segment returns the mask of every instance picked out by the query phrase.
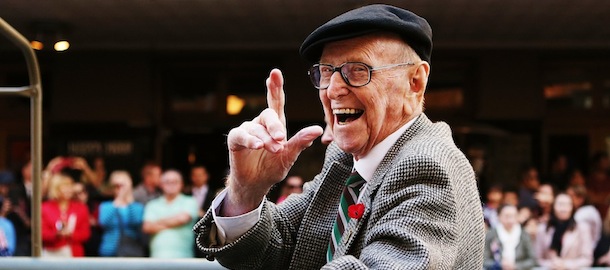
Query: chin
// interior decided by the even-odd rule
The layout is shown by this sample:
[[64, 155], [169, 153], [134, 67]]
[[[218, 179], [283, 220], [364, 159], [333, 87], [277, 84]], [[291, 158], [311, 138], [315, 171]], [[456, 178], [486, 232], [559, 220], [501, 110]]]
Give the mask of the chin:
[[353, 154], [358, 153], [361, 148], [353, 142], [348, 141], [344, 140], [340, 140], [336, 138], [334, 138], [335, 143], [337, 144], [339, 148], [348, 153]]

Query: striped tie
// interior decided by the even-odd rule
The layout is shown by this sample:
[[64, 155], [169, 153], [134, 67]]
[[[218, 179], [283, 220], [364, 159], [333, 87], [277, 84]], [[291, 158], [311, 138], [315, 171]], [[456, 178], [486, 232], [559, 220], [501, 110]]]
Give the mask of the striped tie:
[[347, 180], [340, 201], [338, 214], [335, 222], [333, 228], [329, 245], [327, 252], [327, 262], [331, 261], [336, 248], [340, 242], [346, 226], [351, 219], [348, 214], [348, 207], [356, 203], [358, 199], [361, 187], [364, 185], [365, 181], [355, 170]]

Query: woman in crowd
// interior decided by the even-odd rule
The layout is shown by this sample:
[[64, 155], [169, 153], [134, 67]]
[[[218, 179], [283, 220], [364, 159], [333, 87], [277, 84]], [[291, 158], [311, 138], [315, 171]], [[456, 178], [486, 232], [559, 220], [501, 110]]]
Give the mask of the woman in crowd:
[[[13, 256], [15, 251], [16, 243], [16, 236], [15, 229], [11, 221], [6, 218], [8, 212], [10, 207], [10, 199], [6, 198], [0, 193], [0, 257]], [[2, 183], [2, 175], [0, 175], [0, 186]]]
[[578, 224], [574, 219], [574, 207], [571, 197], [565, 193], [559, 193], [555, 198], [550, 216], [548, 222], [544, 223], [539, 226], [536, 241], [536, 252], [540, 266], [549, 269], [579, 269], [591, 266], [593, 262], [593, 252], [591, 248], [592, 239], [586, 224]]
[[497, 226], [488, 231], [486, 238], [484, 254], [484, 268], [488, 270], [494, 269], [513, 270], [532, 269], [536, 264], [536, 259], [532, 245], [528, 234], [522, 230], [518, 220], [518, 211], [516, 206], [504, 204], [498, 208], [498, 222]]
[[603, 266], [607, 267], [610, 266], [610, 208], [607, 213], [603, 222], [603, 232], [601, 238], [597, 244], [597, 246], [594, 252], [595, 264], [594, 266]]
[[84, 256], [84, 252], [83, 243], [90, 237], [89, 212], [86, 205], [81, 202], [73, 200], [73, 179], [68, 176], [61, 174], [56, 174], [51, 177], [49, 185], [49, 200], [42, 204], [42, 226], [43, 256], [72, 257], [80, 257]]
[[550, 217], [553, 210], [553, 200], [555, 196], [555, 188], [549, 183], [542, 183], [539, 187], [535, 195], [535, 198], [538, 203], [538, 207], [537, 212], [535, 215], [539, 223], [547, 223]]
[[591, 250], [595, 249], [597, 243], [601, 237], [602, 231], [602, 220], [601, 216], [596, 207], [595, 207], [589, 203], [586, 186], [581, 185], [574, 185], [567, 188], [566, 193], [570, 195], [573, 201], [575, 209], [574, 218], [577, 223], [582, 223], [587, 224], [588, 229], [589, 228], [592, 241]]
[[503, 198], [503, 189], [501, 185], [496, 184], [491, 186], [488, 190], [486, 194], [486, 199], [485, 203], [483, 207], [483, 214], [487, 229], [488, 228], [494, 228], [499, 223], [498, 214], [498, 209], [502, 202]]
[[143, 220], [143, 214], [144, 206], [140, 203], [134, 201], [132, 186], [132, 180], [129, 174], [125, 171], [114, 171], [110, 176], [110, 183], [114, 190], [115, 196], [113, 201], [103, 202], [99, 208], [99, 222], [103, 230], [102, 241], [100, 245], [99, 252], [100, 256], [117, 256], [118, 245], [122, 234], [135, 239], [142, 239], [141, 229]]

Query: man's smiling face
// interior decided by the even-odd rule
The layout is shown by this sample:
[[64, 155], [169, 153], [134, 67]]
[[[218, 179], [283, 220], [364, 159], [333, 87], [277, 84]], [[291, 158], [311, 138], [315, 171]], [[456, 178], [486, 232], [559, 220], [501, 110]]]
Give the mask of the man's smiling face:
[[[336, 72], [332, 75], [329, 88], [319, 91], [319, 96], [332, 129], [333, 139], [341, 149], [354, 155], [356, 159], [366, 155], [373, 147], [420, 113], [422, 109], [423, 96], [429, 68], [426, 62], [410, 57], [417, 54], [405, 52], [410, 48], [398, 37], [391, 34], [373, 34], [355, 38], [333, 42], [326, 44], [319, 63], [339, 66], [346, 62], [362, 62], [374, 67], [407, 62], [415, 62], [415, 66], [402, 66], [383, 70], [373, 71], [370, 83], [364, 86], [358, 87], [349, 86], [343, 79], [340, 73]], [[418, 72], [423, 62], [426, 79], [421, 90], [421, 85], [413, 83], [412, 76]], [[413, 85], [419, 90], [413, 91]]]

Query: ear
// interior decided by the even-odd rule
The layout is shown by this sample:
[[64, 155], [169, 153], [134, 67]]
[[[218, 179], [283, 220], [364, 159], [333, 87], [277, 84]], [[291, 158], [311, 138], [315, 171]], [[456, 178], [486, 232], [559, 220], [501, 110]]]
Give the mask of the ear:
[[414, 73], [410, 80], [411, 91], [419, 95], [423, 95], [426, 89], [429, 73], [430, 75], [430, 66], [428, 62], [424, 61], [420, 61], [419, 63], [416, 63], [416, 68]]

